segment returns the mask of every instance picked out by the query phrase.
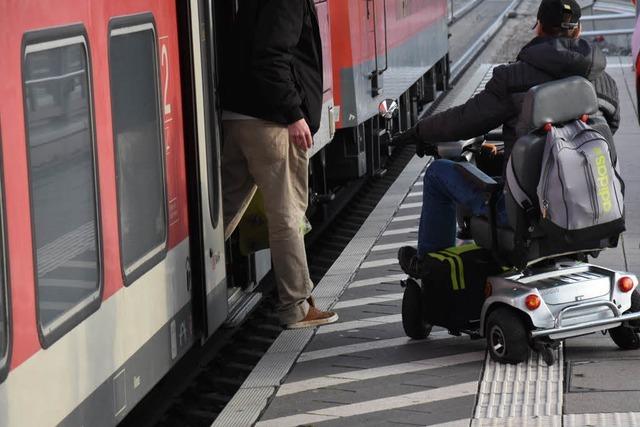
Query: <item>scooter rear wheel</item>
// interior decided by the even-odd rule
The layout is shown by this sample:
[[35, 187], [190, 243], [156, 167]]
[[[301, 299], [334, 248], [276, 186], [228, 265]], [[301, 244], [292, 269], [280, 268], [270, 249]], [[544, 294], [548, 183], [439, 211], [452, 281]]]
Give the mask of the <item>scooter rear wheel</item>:
[[504, 307], [500, 307], [489, 314], [485, 331], [489, 353], [493, 360], [502, 363], [516, 364], [528, 360], [530, 352], [530, 348], [528, 342], [528, 335], [524, 323], [518, 315], [511, 309]]
[[422, 295], [422, 291], [419, 285], [412, 279], [407, 280], [403, 296], [402, 307], [402, 322], [404, 331], [407, 336], [414, 339], [425, 339], [430, 333], [433, 326], [424, 322]]
[[[623, 350], [634, 350], [640, 348], [640, 335], [637, 328], [629, 327], [622, 325], [609, 330], [609, 334], [616, 345]], [[640, 311], [640, 292], [635, 289], [631, 297], [631, 307], [628, 312], [636, 312]], [[638, 321], [632, 321], [632, 326], [637, 326]]]

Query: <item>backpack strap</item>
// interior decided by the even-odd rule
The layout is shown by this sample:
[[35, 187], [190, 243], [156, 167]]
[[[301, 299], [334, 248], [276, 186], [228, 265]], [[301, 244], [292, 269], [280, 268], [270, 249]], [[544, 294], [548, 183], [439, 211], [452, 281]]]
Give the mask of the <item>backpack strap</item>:
[[535, 221], [537, 218], [537, 210], [532, 201], [523, 189], [518, 180], [513, 169], [513, 164], [511, 158], [509, 158], [506, 170], [506, 177], [508, 186], [512, 196], [518, 205], [525, 211], [527, 219], [531, 222]]

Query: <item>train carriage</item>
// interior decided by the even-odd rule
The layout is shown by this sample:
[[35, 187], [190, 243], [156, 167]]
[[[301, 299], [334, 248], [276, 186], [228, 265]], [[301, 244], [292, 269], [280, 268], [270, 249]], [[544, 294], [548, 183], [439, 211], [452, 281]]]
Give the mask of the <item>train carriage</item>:
[[[210, 341], [223, 323], [248, 311], [244, 307], [260, 298], [253, 290], [268, 269], [269, 251], [242, 261], [249, 273], [238, 278], [231, 273], [240, 259], [224, 241], [221, 211], [220, 152], [221, 130], [217, 97], [219, 61], [225, 60], [217, 48], [218, 29], [230, 17], [219, 12], [219, 2], [234, 8], [235, 1], [215, 2], [211, 0], [167, 1], [142, 0], [29, 2], [10, 0], [0, 3], [0, 146], [1, 150], [0, 269], [0, 425], [116, 425], [190, 349]], [[446, 76], [446, 5], [443, 1], [315, 0], [322, 34], [325, 89], [322, 124], [311, 153], [311, 203], [313, 207], [337, 186], [382, 167], [384, 158], [364, 171], [351, 162], [344, 135], [371, 123], [380, 98], [390, 96], [422, 103], [431, 100], [422, 84]], [[362, 132], [364, 152], [383, 149], [379, 140]], [[379, 93], [363, 73], [378, 70]], [[405, 128], [417, 114], [407, 101]]]

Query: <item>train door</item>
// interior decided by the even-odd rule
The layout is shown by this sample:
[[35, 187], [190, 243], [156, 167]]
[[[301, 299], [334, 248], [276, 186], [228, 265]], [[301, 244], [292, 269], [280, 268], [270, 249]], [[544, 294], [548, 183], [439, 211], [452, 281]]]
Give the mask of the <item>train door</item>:
[[217, 95], [215, 91], [215, 60], [213, 40], [213, 16], [207, 0], [191, 0], [178, 3], [181, 31], [181, 65], [185, 71], [183, 79], [183, 91], [189, 99], [185, 99], [185, 127], [189, 188], [190, 234], [192, 293], [194, 301], [194, 321], [205, 340], [227, 319], [228, 309], [223, 222], [221, 205], [220, 160], [220, 138], [217, 109]]

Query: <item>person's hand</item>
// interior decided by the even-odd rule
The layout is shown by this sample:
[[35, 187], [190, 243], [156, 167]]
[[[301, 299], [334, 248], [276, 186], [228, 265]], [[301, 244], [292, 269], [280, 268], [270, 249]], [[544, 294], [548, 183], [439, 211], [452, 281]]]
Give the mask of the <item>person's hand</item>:
[[421, 141], [414, 126], [406, 131], [396, 135], [392, 139], [389, 146], [399, 146], [397, 147], [414, 144], [418, 145]]
[[305, 151], [309, 150], [313, 145], [313, 138], [307, 123], [305, 119], [303, 118], [299, 120], [289, 125], [288, 124], [289, 141], [297, 146], [301, 149]]
[[391, 146], [403, 146], [415, 144], [416, 148], [416, 156], [423, 158], [426, 154], [433, 155], [437, 153], [437, 149], [433, 145], [422, 140], [418, 134], [416, 127], [412, 127], [406, 131], [401, 133], [393, 138], [390, 143]]

